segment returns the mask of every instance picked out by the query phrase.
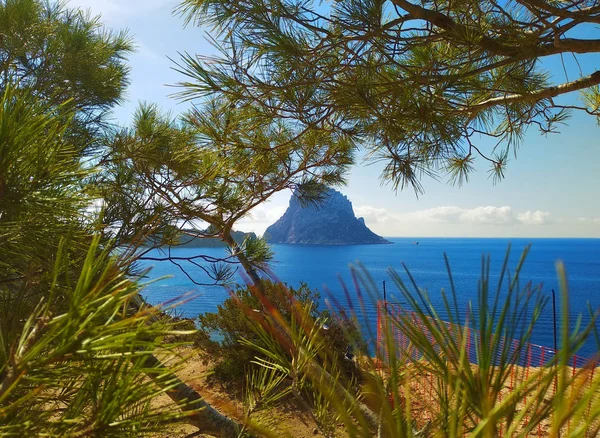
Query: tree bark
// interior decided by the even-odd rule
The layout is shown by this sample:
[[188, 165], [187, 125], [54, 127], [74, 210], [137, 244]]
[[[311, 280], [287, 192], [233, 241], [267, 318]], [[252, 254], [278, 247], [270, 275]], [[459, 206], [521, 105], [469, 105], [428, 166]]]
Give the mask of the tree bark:
[[[440, 28], [458, 35], [465, 35], [469, 33], [469, 29], [462, 25], [456, 22], [446, 15], [434, 10], [424, 8], [416, 4], [403, 0], [391, 0], [394, 5], [408, 12], [412, 17], [426, 21]], [[509, 57], [516, 56], [522, 51], [521, 47], [506, 46], [501, 42], [485, 35], [480, 35], [479, 46], [492, 53]]]

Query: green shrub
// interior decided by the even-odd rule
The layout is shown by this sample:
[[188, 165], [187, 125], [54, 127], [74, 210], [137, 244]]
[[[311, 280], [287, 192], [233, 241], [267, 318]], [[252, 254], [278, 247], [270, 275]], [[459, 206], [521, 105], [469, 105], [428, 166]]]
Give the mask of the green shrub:
[[[248, 313], [279, 314], [283, 325], [288, 326], [291, 322], [294, 307], [294, 303], [303, 308], [311, 307], [311, 318], [327, 321], [323, 325], [322, 336], [334, 358], [343, 358], [351, 341], [352, 333], [358, 333], [354, 329], [355, 325], [343, 312], [335, 313], [328, 311], [319, 311], [317, 307], [320, 296], [318, 292], [310, 289], [305, 283], [296, 289], [281, 283], [263, 280], [260, 289], [253, 286], [241, 286], [231, 291], [231, 297], [219, 306], [216, 313], [206, 313], [199, 316], [200, 329], [194, 338], [194, 345], [199, 348], [204, 359], [214, 364], [214, 377], [223, 383], [241, 381], [252, 366], [252, 362], [257, 355], [256, 349], [240, 344], [242, 338], [254, 344], [265, 345], [257, 335], [254, 327], [255, 321]], [[347, 360], [343, 370], [351, 373], [354, 368], [353, 362]]]

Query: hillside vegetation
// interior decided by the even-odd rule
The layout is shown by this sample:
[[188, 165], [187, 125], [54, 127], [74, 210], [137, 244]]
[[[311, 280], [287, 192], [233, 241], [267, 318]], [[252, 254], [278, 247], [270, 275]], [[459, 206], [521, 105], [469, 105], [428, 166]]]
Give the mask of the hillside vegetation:
[[[593, 50], [595, 45], [565, 38], [561, 28], [599, 21], [596, 3], [507, 2], [507, 11], [494, 2], [382, 2], [352, 1], [333, 4], [331, 19], [309, 10], [306, 2], [185, 0], [179, 10], [189, 22], [210, 21], [220, 33], [224, 59], [205, 64], [189, 54], [179, 67], [190, 79], [180, 97], [202, 101], [177, 118], [163, 114], [155, 104], [140, 104], [129, 127], [111, 125], [109, 111], [121, 103], [129, 78], [127, 60], [134, 44], [126, 32], [104, 30], [99, 19], [59, 3], [36, 0], [0, 0], [0, 436], [168, 436], [189, 427], [189, 436], [281, 436], [268, 412], [305, 419], [323, 436], [526, 436], [541, 428], [549, 436], [598, 436], [600, 409], [595, 361], [577, 369], [569, 362], [586, 339], [595, 335], [595, 311], [590, 325], [570, 332], [567, 277], [562, 266], [558, 266], [562, 297], [561, 348], [554, 358], [506, 391], [506, 382], [525, 350], [504, 351], [502, 339], [514, 339], [525, 346], [545, 300], [539, 291], [519, 277], [521, 266], [503, 266], [497, 291], [490, 288], [489, 261], [483, 261], [476, 312], [461, 322], [453, 289], [443, 297], [455, 331], [447, 328], [408, 272], [390, 275], [417, 318], [383, 317], [379, 335], [383, 350], [373, 351], [373, 335], [361, 332], [364, 302], [379, 299], [367, 270], [353, 269], [357, 299], [347, 311], [320, 311], [313, 291], [264, 281], [273, 255], [264, 239], [236, 240], [233, 230], [238, 221], [281, 190], [292, 190], [317, 203], [326, 187], [342, 185], [362, 141], [378, 140], [375, 152], [391, 159], [384, 175], [398, 187], [419, 184], [419, 175], [446, 166], [460, 182], [472, 167], [472, 147], [463, 148], [476, 126], [499, 126], [501, 131], [486, 132], [511, 144], [530, 123], [549, 131], [563, 116], [551, 97], [587, 86], [586, 103], [596, 116], [599, 74], [552, 88], [533, 66], [544, 53]], [[231, 284], [236, 271], [244, 271], [246, 281], [216, 313], [191, 322], [169, 316], [169, 304], [156, 309], [139, 295], [146, 277], [138, 265], [152, 250], [177, 243], [193, 224], [224, 242], [230, 254], [217, 259], [198, 252], [184, 259], [198, 267], [197, 275], [180, 269], [196, 285]], [[237, 412], [229, 412], [230, 401], [214, 397], [215, 380], [199, 385], [183, 367], [192, 343], [217, 367], [215, 377], [239, 392]], [[426, 378], [434, 410], [416, 410], [424, 394], [412, 384]], [[466, 353], [466, 325], [480, 334], [475, 361]], [[413, 37], [406, 37], [398, 26], [413, 20], [426, 26]], [[401, 331], [420, 354], [415, 357], [395, 341], [394, 331]], [[398, 57], [384, 55], [406, 39], [418, 44]], [[382, 93], [381, 84], [393, 83], [401, 70], [413, 79]], [[408, 13], [382, 25], [382, 11], [399, 8]], [[497, 175], [502, 175], [505, 161], [502, 156], [490, 159]], [[167, 251], [159, 258], [181, 269], [180, 260]], [[384, 40], [396, 34], [396, 45]], [[370, 80], [374, 70], [382, 83]]]

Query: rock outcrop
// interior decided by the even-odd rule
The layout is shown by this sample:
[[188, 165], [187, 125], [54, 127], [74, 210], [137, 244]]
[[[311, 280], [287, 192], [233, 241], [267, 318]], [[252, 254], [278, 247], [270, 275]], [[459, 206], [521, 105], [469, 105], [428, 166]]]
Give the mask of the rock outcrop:
[[318, 205], [303, 205], [295, 193], [291, 198], [288, 209], [280, 219], [266, 229], [264, 236], [270, 243], [305, 244], [341, 245], [364, 244], [387, 244], [392, 243], [369, 230], [366, 225], [363, 218], [356, 218], [351, 203], [345, 196], [336, 190], [328, 189], [323, 202]]

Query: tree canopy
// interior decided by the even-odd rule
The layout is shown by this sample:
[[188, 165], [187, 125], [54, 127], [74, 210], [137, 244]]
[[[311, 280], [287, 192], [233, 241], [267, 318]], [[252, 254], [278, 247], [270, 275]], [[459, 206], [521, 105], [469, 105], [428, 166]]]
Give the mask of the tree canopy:
[[[170, 422], [185, 421], [212, 435], [238, 436], [241, 426], [211, 407], [157, 358], [156, 351], [167, 356], [175, 345], [162, 345], [163, 336], [176, 334], [173, 324], [140, 299], [135, 267], [137, 244], [151, 233], [159, 234], [159, 244], [170, 243], [183, 226], [201, 221], [210, 225], [210, 234], [222, 238], [233, 250], [228, 262], [238, 258], [254, 283], [260, 281], [255, 269], [265, 269], [270, 252], [262, 240], [237, 245], [231, 234], [234, 223], [277, 191], [300, 186], [313, 198], [323, 184], [339, 184], [345, 167], [352, 162], [352, 140], [335, 132], [301, 132], [283, 121], [273, 121], [261, 106], [241, 107], [223, 97], [194, 108], [182, 121], [161, 114], [155, 105], [140, 105], [131, 129], [107, 125], [105, 115], [121, 98], [128, 77], [124, 57], [131, 48], [125, 34], [105, 32], [97, 19], [55, 3], [27, 0], [8, 0], [0, 4], [0, 61], [0, 359], [0, 433], [22, 435], [78, 433], [124, 436], [137, 435], [162, 428]], [[179, 409], [169, 412], [150, 404], [160, 394], [168, 394]], [[90, 209], [93, 203], [103, 204], [102, 215]], [[224, 273], [214, 270], [213, 280], [222, 281]]]
[[[344, 170], [352, 163], [353, 143], [347, 136], [328, 131], [298, 132], [294, 125], [272, 118], [260, 105], [237, 107], [227, 99], [214, 99], [192, 109], [179, 121], [162, 114], [155, 105], [141, 105], [135, 115], [132, 128], [115, 131], [101, 166], [100, 180], [106, 205], [105, 224], [117, 231], [118, 242], [128, 243], [141, 233], [159, 236], [153, 240], [155, 245], [173, 245], [182, 229], [195, 229], [193, 236], [219, 237], [232, 249], [232, 255], [217, 269], [202, 270], [209, 275], [208, 281], [223, 282], [232, 273], [232, 269], [222, 269], [238, 259], [254, 283], [258, 283], [257, 270], [266, 270], [270, 252], [263, 240], [247, 241], [240, 245], [235, 242], [231, 233], [237, 221], [249, 214], [253, 208], [269, 199], [273, 194], [286, 189], [300, 189], [308, 200], [317, 198], [323, 186], [343, 183]], [[217, 261], [205, 256], [204, 261]]]
[[[599, 116], [600, 71], [580, 71], [580, 77], [570, 79], [561, 74], [550, 75], [542, 63], [551, 56], [576, 55], [600, 51], [596, 25], [600, 22], [600, 7], [593, 1], [552, 2], [533, 0], [504, 1], [449, 1], [355, 0], [332, 3], [302, 0], [249, 0], [234, 2], [223, 0], [184, 0], [178, 10], [189, 22], [214, 26], [214, 43], [222, 52], [216, 57], [184, 55], [179, 68], [188, 78], [179, 97], [190, 100], [209, 95], [227, 95], [239, 105], [262, 105], [275, 117], [294, 121], [300, 129], [311, 131], [334, 131], [349, 134], [365, 147], [370, 159], [386, 163], [382, 179], [393, 184], [396, 189], [411, 186], [418, 192], [422, 191], [420, 180], [424, 175], [436, 177], [446, 174], [454, 184], [466, 182], [478, 159], [489, 164], [492, 177], [501, 179], [510, 153], [515, 152], [529, 126], [546, 133], [554, 132], [573, 109]], [[582, 104], [555, 98], [578, 89], [584, 92]]]
[[2, 0], [0, 4], [0, 93], [10, 85], [29, 90], [37, 99], [49, 105], [73, 108], [73, 114], [66, 134], [72, 136], [71, 141], [77, 141], [79, 149], [86, 151], [98, 146], [101, 131], [106, 125], [106, 115], [113, 106], [121, 102], [123, 93], [128, 83], [127, 75], [130, 67], [124, 62], [132, 50], [131, 41], [126, 32], [114, 32], [104, 29], [99, 19], [75, 8], [67, 8], [60, 2], [42, 2], [35, 0]]
[[[102, 193], [96, 177], [107, 132], [104, 115], [121, 98], [128, 70], [123, 58], [129, 47], [123, 35], [103, 33], [98, 21], [76, 10], [64, 9], [58, 4], [26, 0], [0, 0], [0, 212], [0, 436], [76, 435], [137, 436], [162, 429], [170, 422], [185, 421], [196, 425], [208, 433], [237, 435], [237, 425], [213, 409], [154, 355], [158, 349], [165, 355], [177, 344], [162, 344], [163, 337], [178, 334], [172, 321], [164, 321], [159, 309], [144, 304], [139, 296], [140, 286], [129, 268], [133, 262], [129, 252], [117, 254], [114, 241], [103, 231], [104, 225], [88, 208]], [[151, 402], [162, 394], [169, 394], [179, 409], [164, 410]]]

